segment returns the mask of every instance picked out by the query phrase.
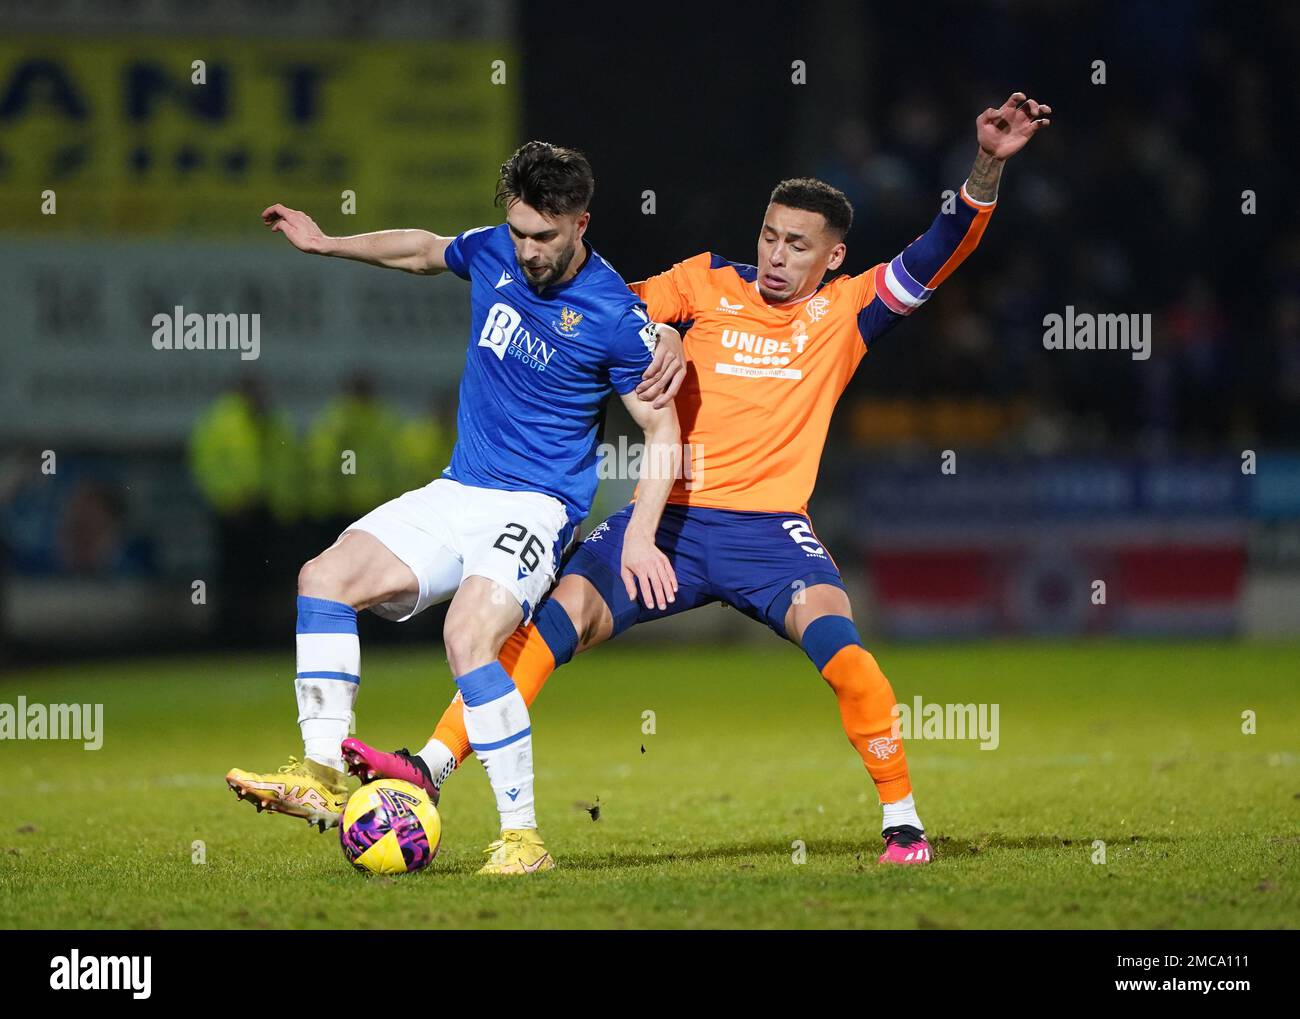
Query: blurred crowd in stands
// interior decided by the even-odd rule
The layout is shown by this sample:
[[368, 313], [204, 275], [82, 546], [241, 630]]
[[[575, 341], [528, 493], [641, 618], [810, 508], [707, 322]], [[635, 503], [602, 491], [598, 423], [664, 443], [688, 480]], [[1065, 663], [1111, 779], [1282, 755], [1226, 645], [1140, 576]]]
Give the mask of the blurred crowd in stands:
[[407, 418], [377, 396], [370, 378], [359, 374], [348, 381], [342, 393], [322, 408], [303, 435], [297, 435], [290, 422], [270, 404], [255, 377], [246, 378], [239, 388], [220, 397], [198, 417], [188, 445], [190, 473], [216, 519], [220, 589], [235, 596], [222, 599], [221, 633], [259, 633], [265, 625], [264, 600], [270, 589], [284, 602], [300, 565], [331, 545], [348, 525], [388, 499], [430, 483], [449, 462], [454, 439], [454, 405], [439, 399], [425, 413]]
[[[196, 414], [182, 462], [173, 453], [152, 457], [70, 450], [65, 452], [18, 449], [0, 458], [0, 592], [9, 577], [35, 581], [162, 582], [183, 587], [187, 598], [195, 575], [211, 585], [203, 598], [215, 611], [216, 631], [252, 644], [272, 639], [292, 625], [294, 579], [301, 564], [331, 545], [346, 526], [382, 502], [432, 481], [449, 461], [455, 433], [455, 400], [448, 394], [437, 393], [423, 413], [404, 414], [378, 395], [369, 377], [354, 375], [301, 431], [269, 399], [257, 377], [251, 375]], [[47, 463], [48, 470], [33, 472], [32, 463]]]
[[[640, 206], [617, 221], [617, 200], [599, 209], [606, 234], [637, 239], [636, 256], [658, 268], [682, 256], [681, 227], [697, 222], [722, 235], [741, 220], [726, 198], [765, 192], [778, 159], [782, 176], [817, 174], [847, 192], [856, 209], [846, 268], [857, 272], [890, 257], [923, 231], [972, 164], [975, 116], [1019, 88], [1053, 106], [1052, 126], [1005, 170], [999, 206], [981, 246], [916, 316], [878, 342], [855, 377], [835, 418], [819, 500], [849, 492], [860, 458], [960, 447], [1019, 457], [1083, 453], [1151, 456], [1300, 446], [1300, 220], [1294, 180], [1300, 105], [1300, 4], [1062, 0], [1050, 5], [1019, 0], [937, 0], [924, 5], [842, 9], [839, 36], [814, 17], [790, 24], [790, 46], [811, 56], [812, 81], [828, 80], [837, 61], [848, 76], [834, 97], [778, 110], [768, 162], [727, 164], [728, 180], [689, 164], [688, 220], [644, 244]], [[399, 493], [428, 483], [448, 462], [454, 437], [454, 396], [439, 392], [422, 415], [402, 415], [363, 377], [355, 377], [300, 430], [292, 426], [254, 376], [196, 413], [189, 443], [160, 450], [59, 449], [59, 473], [36, 473], [43, 449], [0, 446], [0, 599], [10, 578], [166, 578], [187, 585], [198, 568], [219, 571], [216, 634], [284, 637], [296, 570], [358, 516]], [[1151, 357], [1137, 361], [1126, 351], [1045, 350], [1045, 318], [1076, 312], [1151, 315]], [[771, 68], [734, 48], [708, 71], [738, 104]], [[621, 145], [597, 163], [604, 180], [639, 182], [646, 162], [641, 146]], [[572, 97], [557, 89], [529, 92], [524, 123], [550, 124]], [[701, 54], [713, 43], [699, 38], [687, 54]], [[186, 522], [203, 500], [202, 527]], [[759, 107], [788, 100], [763, 91]], [[691, 94], [710, 85], [691, 78]]]
[[[907, 82], [901, 92], [872, 100], [870, 116], [842, 118], [815, 172], [845, 190], [857, 208], [848, 264], [888, 257], [880, 238], [908, 242], [934, 216], [940, 192], [963, 181], [973, 155], [973, 97], [981, 108], [1020, 86], [1054, 107], [1052, 126], [1006, 168], [997, 212], [979, 250], [950, 278], [923, 312], [880, 342], [852, 385], [852, 409], [838, 418], [841, 435], [869, 447], [979, 442], [1016, 451], [1049, 452], [1127, 448], [1146, 452], [1300, 442], [1300, 224], [1294, 183], [1300, 96], [1293, 54], [1300, 50], [1300, 5], [1062, 3], [1048, 17], [1020, 2], [1003, 3], [926, 5], [926, 11], [895, 11], [888, 43], [869, 52], [872, 82]], [[1044, 317], [1069, 305], [1082, 312], [1152, 314], [1152, 356], [1140, 362], [1121, 351], [1044, 351]], [[933, 60], [935, 39], [924, 23], [951, 24], [978, 22], [978, 46], [944, 46], [942, 60]], [[1104, 64], [1061, 67], [1059, 53], [1034, 41], [1044, 31], [1069, 38]], [[1002, 68], [1030, 68], [1029, 81], [993, 79]]]

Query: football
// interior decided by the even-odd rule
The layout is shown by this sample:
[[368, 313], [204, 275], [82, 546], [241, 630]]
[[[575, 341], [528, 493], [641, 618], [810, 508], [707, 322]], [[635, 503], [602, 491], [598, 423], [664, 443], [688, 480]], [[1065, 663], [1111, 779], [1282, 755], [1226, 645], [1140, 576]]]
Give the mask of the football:
[[377, 874], [413, 873], [426, 867], [438, 853], [441, 835], [441, 820], [436, 808], [423, 790], [408, 782], [392, 779], [381, 779], [362, 786], [348, 799], [339, 827], [340, 839], [344, 854], [353, 867], [364, 873]]

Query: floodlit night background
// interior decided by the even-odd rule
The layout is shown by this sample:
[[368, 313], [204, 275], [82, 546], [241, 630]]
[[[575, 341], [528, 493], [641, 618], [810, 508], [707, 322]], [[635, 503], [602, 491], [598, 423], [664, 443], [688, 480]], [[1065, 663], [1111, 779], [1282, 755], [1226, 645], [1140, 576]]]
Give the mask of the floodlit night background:
[[[769, 928], [1048, 929], [1295, 928], [1300, 908], [1300, 325], [1300, 4], [1130, 0], [622, 4], [471, 0], [112, 0], [0, 3], [0, 929]], [[273, 203], [307, 212], [329, 236], [418, 227], [446, 236], [503, 221], [492, 200], [501, 162], [533, 138], [584, 150], [597, 177], [587, 239], [630, 282], [703, 252], [752, 264], [768, 196], [781, 179], [817, 175], [846, 192], [856, 209], [843, 270], [856, 275], [892, 258], [927, 229], [976, 159], [976, 117], [1018, 91], [1052, 107], [1051, 123], [1005, 165], [997, 207], [979, 246], [918, 311], [873, 344], [836, 409], [809, 515], [845, 580], [865, 652], [849, 654], [867, 680], [846, 686], [741, 612], [714, 604], [635, 629], [560, 668], [529, 712], [540, 826], [558, 869], [508, 881], [475, 876], [500, 820], [483, 766], [468, 758], [441, 790], [442, 849], [427, 870], [393, 879], [355, 875], [332, 834], [237, 801], [225, 776], [238, 767], [272, 790], [304, 751], [294, 691], [298, 570], [369, 509], [437, 477], [449, 461], [471, 323], [466, 283], [301, 254], [261, 223]], [[437, 606], [401, 625], [359, 613], [364, 679], [352, 730], [373, 747], [419, 749], [455, 692]], [[868, 690], [917, 721], [903, 736], [929, 866], [876, 866], [886, 817], [893, 850], [918, 854], [907, 795], [881, 806], [869, 769], [889, 740], [852, 735]], [[258, 318], [257, 352], [155, 349], [155, 325], [177, 310]], [[1049, 324], [1078, 314], [1149, 322], [1149, 358], [1121, 349], [1054, 349]], [[624, 506], [635, 487], [620, 456], [642, 433], [613, 399], [602, 438], [614, 452], [583, 534]], [[157, 970], [207, 987], [244, 989], [220, 951]], [[76, 720], [82, 731], [32, 728], [30, 719]], [[760, 414], [733, 420], [744, 435], [768, 426]]]
[[[584, 149], [598, 175], [589, 239], [631, 281], [703, 250], [750, 262], [767, 193], [784, 176], [815, 174], [843, 188], [857, 207], [845, 269], [857, 273], [891, 256], [923, 230], [974, 157], [973, 118], [1017, 88], [1054, 105], [1053, 127], [1007, 166], [997, 212], [980, 248], [923, 310], [872, 349], [838, 409], [811, 515], [854, 590], [862, 630], [890, 638], [1104, 634], [1257, 636], [1300, 633], [1300, 248], [1291, 146], [1300, 111], [1293, 64], [1300, 18], [1295, 11], [1202, 3], [930, 4], [878, 14], [859, 4], [747, 5], [745, 17], [688, 24], [670, 13], [639, 12], [636, 28], [604, 4], [575, 9], [497, 2], [227, 5], [208, 22], [186, 3], [4, 5], [0, 55], [0, 635], [9, 661], [141, 650], [287, 644], [296, 569], [368, 507], [434, 477], [447, 460], [468, 326], [467, 291], [450, 276], [433, 280], [300, 255], [263, 229], [257, 214], [275, 201], [306, 210], [331, 234], [416, 225], [445, 234], [500, 220], [491, 200], [497, 165], [519, 142], [537, 137]], [[153, 350], [151, 319], [174, 308], [261, 315], [260, 356]], [[1066, 310], [1151, 315], [1152, 353], [1044, 350], [1043, 318]], [[714, 608], [666, 625], [703, 640], [768, 639], [735, 613]], [[436, 641], [438, 610], [403, 628], [367, 621], [366, 640]], [[630, 483], [605, 483], [593, 519], [622, 505]], [[335, 464], [340, 446], [357, 450], [363, 469], [345, 485]], [[630, 433], [630, 422], [613, 406], [606, 438]], [[943, 450], [957, 453], [956, 475], [939, 473]], [[202, 59], [208, 84], [190, 85], [191, 62]], [[791, 84], [792, 60], [806, 61], [807, 84]], [[207, 607], [192, 604], [193, 580], [206, 581]], [[1093, 580], [1107, 580], [1106, 605], [1092, 602]], [[355, 192], [355, 215], [341, 213], [343, 190]]]

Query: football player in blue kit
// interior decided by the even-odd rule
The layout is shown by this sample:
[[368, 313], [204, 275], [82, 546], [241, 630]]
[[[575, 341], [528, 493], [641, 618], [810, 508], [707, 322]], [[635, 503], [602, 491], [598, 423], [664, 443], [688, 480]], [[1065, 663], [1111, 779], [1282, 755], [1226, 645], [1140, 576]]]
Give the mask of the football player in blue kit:
[[[595, 179], [580, 152], [530, 141], [503, 163], [496, 193], [507, 222], [447, 237], [420, 230], [390, 230], [347, 237], [326, 237], [307, 214], [276, 204], [263, 211], [263, 220], [298, 249], [426, 275], [449, 270], [471, 284], [472, 327], [459, 398], [458, 435], [450, 465], [432, 483], [383, 504], [348, 527], [331, 547], [301, 567], [298, 585], [296, 694], [305, 755], [268, 774], [231, 769], [226, 782], [242, 800], [325, 827], [337, 824], [348, 794], [341, 750], [361, 678], [356, 613], [363, 608], [399, 622], [450, 598], [444, 631], [448, 662], [463, 699], [469, 740], [485, 769], [496, 798], [502, 830], [481, 873], [523, 875], [555, 866], [536, 828], [529, 710], [497, 657], [504, 643], [552, 587], [562, 555], [589, 511], [597, 485], [597, 446], [605, 402], [616, 391], [646, 438], [646, 476], [625, 538], [620, 569], [629, 593], [661, 607], [673, 600], [677, 579], [653, 538], [680, 464], [680, 431], [672, 399], [686, 371], [678, 333], [649, 321], [644, 304], [585, 239]], [[653, 403], [635, 393], [644, 380], [658, 382]]]

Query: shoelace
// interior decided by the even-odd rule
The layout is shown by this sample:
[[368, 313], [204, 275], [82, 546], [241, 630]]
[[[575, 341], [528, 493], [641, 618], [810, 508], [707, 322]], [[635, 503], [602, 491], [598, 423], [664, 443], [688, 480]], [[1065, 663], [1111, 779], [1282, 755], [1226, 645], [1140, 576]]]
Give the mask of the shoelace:
[[295, 773], [301, 770], [304, 762], [300, 762], [296, 757], [290, 756], [289, 763], [277, 769], [277, 773], [285, 774], [288, 773]]
[[522, 842], [522, 838], [517, 835], [513, 835], [509, 840], [503, 839], [494, 840], [484, 852], [486, 855], [490, 855], [505, 846], [507, 841], [514, 842]]
[[887, 830], [883, 833], [886, 845], [896, 845], [903, 849], [926, 841], [924, 834], [909, 826], [898, 826]]
[[401, 757], [406, 760], [409, 765], [419, 771], [431, 785], [434, 785], [433, 780], [426, 763], [417, 755], [412, 755], [407, 748], [402, 748], [394, 751], [394, 754]]

